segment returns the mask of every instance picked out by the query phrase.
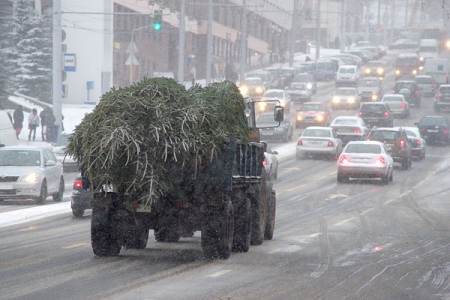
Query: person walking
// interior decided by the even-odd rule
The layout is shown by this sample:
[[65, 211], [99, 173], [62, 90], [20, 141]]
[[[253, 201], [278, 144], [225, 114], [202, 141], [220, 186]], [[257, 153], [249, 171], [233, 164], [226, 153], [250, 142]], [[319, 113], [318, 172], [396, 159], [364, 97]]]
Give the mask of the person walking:
[[40, 121], [39, 117], [37, 113], [37, 109], [33, 107], [32, 112], [29, 116], [28, 121], [29, 134], [28, 139], [30, 142], [32, 137], [33, 141], [35, 141], [36, 133], [36, 129], [39, 125]]
[[21, 105], [18, 105], [13, 114], [13, 127], [16, 133], [16, 136], [18, 140], [23, 127], [24, 116], [23, 109]]
[[39, 115], [41, 123], [41, 131], [42, 141], [46, 141], [46, 129], [47, 131], [46, 124], [46, 117], [48, 114], [49, 107], [45, 107], [40, 113]]
[[50, 142], [56, 142], [56, 135], [54, 131], [55, 123], [56, 120], [52, 110], [51, 108], [48, 108], [47, 112], [45, 116], [46, 119], [45, 119], [46, 133], [47, 141]]

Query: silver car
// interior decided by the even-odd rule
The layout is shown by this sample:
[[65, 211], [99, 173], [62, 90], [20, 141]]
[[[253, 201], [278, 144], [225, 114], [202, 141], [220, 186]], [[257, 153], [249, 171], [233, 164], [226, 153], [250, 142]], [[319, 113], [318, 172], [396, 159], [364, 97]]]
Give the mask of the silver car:
[[330, 127], [311, 126], [306, 128], [298, 139], [296, 149], [296, 158], [299, 159], [311, 155], [323, 155], [328, 157], [332, 159], [337, 159], [342, 150], [342, 140], [338, 138], [336, 133], [334, 129]]
[[410, 108], [409, 103], [405, 98], [403, 94], [399, 93], [400, 94], [387, 94], [383, 96], [382, 101], [383, 102], [388, 104], [391, 111], [394, 116], [400, 116], [404, 118], [406, 118], [410, 116]]
[[435, 81], [433, 77], [428, 75], [418, 75], [416, 76], [415, 76], [414, 80], [417, 84], [419, 87], [421, 94], [425, 96], [433, 96], [436, 90], [437, 86]]
[[59, 202], [63, 197], [64, 187], [63, 168], [61, 162], [58, 161], [51, 149], [42, 147], [32, 146], [11, 146], [0, 148], [0, 200], [15, 199], [35, 199], [38, 204], [43, 204], [48, 196], [52, 196], [54, 201]]
[[383, 143], [376, 141], [351, 141], [346, 145], [338, 159], [337, 164], [337, 180], [339, 183], [344, 182], [348, 182], [351, 178], [358, 179], [381, 179], [383, 184], [387, 184], [393, 180], [394, 163], [392, 158], [388, 153]]

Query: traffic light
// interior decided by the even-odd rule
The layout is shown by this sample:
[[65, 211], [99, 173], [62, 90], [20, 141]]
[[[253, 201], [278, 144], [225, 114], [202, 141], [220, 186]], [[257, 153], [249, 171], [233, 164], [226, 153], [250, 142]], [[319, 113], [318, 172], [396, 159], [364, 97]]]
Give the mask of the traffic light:
[[154, 14], [154, 18], [153, 27], [155, 31], [160, 31], [162, 27], [162, 11], [160, 10], [156, 10]]

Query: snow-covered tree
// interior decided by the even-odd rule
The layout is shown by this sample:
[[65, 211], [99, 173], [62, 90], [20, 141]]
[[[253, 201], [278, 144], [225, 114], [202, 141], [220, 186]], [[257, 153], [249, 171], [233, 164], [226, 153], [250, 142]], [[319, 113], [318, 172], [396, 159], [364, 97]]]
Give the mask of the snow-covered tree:
[[11, 81], [12, 65], [7, 62], [9, 62], [10, 54], [14, 50], [14, 45], [10, 37], [13, 13], [12, 9], [13, 5], [13, 0], [2, 0], [0, 3], [0, 99], [6, 99], [11, 93], [11, 89], [8, 87], [12, 86]]
[[26, 95], [38, 98], [42, 101], [51, 103], [52, 61], [51, 32], [51, 21], [46, 16], [36, 14], [32, 3], [28, 0], [14, 0], [14, 20], [13, 29], [14, 33], [13, 37], [16, 44], [16, 52], [12, 55], [15, 66], [13, 73], [15, 79], [16, 91]]

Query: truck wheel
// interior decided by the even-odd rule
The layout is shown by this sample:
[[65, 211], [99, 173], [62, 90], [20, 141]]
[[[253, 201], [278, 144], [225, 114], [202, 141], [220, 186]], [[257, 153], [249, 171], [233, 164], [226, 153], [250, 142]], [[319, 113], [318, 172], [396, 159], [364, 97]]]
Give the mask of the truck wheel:
[[210, 209], [207, 214], [203, 219], [202, 224], [201, 239], [201, 243], [204, 255], [208, 259], [220, 258], [227, 259], [231, 252], [233, 244], [234, 222], [234, 215], [232, 202], [229, 199], [223, 206], [222, 208]]
[[120, 254], [121, 246], [119, 242], [117, 230], [111, 221], [111, 212], [107, 212], [104, 208], [94, 207], [92, 212], [91, 231], [91, 242], [94, 254], [98, 256], [116, 256]]
[[234, 232], [233, 247], [233, 251], [240, 252], [247, 252], [250, 246], [251, 232], [251, 205], [249, 199], [245, 198], [246, 199], [240, 199], [239, 203], [237, 203], [236, 207], [236, 211], [234, 221]]
[[129, 249], [142, 249], [146, 248], [148, 240], [149, 233], [148, 229], [141, 225], [131, 225], [132, 229], [126, 231], [124, 235], [124, 239], [123, 243], [124, 247], [125, 247]]
[[73, 216], [77, 218], [79, 218], [83, 217], [84, 213], [84, 210], [82, 209], [72, 209]]
[[61, 175], [59, 186], [58, 192], [57, 193], [53, 195], [53, 201], [56, 202], [61, 202], [63, 198], [64, 188], [65, 188], [64, 181], [63, 177]]
[[171, 243], [178, 242], [180, 238], [180, 235], [175, 231], [170, 228], [166, 227], [162, 227], [160, 228], [155, 228], [154, 231], [155, 240], [159, 242], [169, 242]]
[[265, 231], [264, 238], [267, 240], [272, 240], [273, 236], [275, 223], [276, 207], [276, 194], [274, 190], [271, 190], [270, 199], [268, 205], [268, 210], [266, 222], [265, 227]]
[[256, 192], [252, 194], [250, 194], [250, 198], [252, 207], [252, 222], [251, 245], [261, 245], [264, 240], [265, 225], [266, 215], [266, 208], [268, 195], [267, 190], [267, 185], [265, 176], [264, 175], [261, 184], [257, 185]]

